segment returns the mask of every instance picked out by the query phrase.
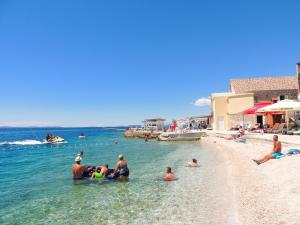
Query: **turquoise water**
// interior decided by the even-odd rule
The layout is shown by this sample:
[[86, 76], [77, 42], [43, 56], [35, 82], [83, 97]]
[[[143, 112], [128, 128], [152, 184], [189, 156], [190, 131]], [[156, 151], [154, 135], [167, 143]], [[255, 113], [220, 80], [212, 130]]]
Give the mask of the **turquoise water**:
[[[226, 184], [226, 173], [223, 160], [219, 158], [215, 149], [197, 142], [193, 143], [167, 143], [152, 141], [146, 143], [142, 140], [136, 139], [125, 139], [121, 130], [94, 128], [59, 128], [55, 129], [0, 129], [0, 224], [174, 224], [225, 224], [230, 216], [230, 191]], [[99, 182], [86, 181], [74, 183], [72, 179], [71, 168], [75, 156], [80, 150], [84, 150], [83, 164], [95, 165], [96, 164], [107, 163], [113, 168], [119, 154], [124, 154], [129, 163], [130, 173], [130, 180], [126, 182], [111, 181]], [[65, 138], [68, 143], [52, 145], [42, 143], [44, 135], [47, 131]], [[158, 178], [164, 174], [166, 166], [171, 166], [179, 180], [172, 182], [164, 182]], [[185, 163], [195, 156], [201, 163], [201, 168], [187, 168]], [[81, 131], [88, 137], [84, 140], [79, 140], [78, 136]], [[118, 144], [114, 144], [117, 139]]]

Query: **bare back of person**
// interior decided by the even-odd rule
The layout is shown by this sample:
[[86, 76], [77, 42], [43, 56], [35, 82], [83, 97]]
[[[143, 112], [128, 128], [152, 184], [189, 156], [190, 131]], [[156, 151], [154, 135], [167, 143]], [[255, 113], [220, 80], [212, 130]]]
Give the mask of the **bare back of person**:
[[73, 164], [72, 169], [73, 175], [73, 179], [82, 179], [83, 177], [84, 172], [88, 169], [84, 166], [79, 164]]
[[109, 169], [107, 167], [103, 166], [101, 169], [100, 173], [104, 176], [107, 176], [109, 172]]
[[277, 140], [278, 141], [274, 141], [274, 145], [273, 152], [275, 153], [283, 151], [282, 150], [282, 146], [281, 142]]

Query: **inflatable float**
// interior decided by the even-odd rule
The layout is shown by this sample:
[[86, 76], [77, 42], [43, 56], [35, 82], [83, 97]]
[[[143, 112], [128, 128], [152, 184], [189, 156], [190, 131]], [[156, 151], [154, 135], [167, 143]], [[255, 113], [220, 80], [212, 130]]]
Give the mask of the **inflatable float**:
[[[103, 179], [112, 180], [117, 180], [120, 176], [120, 174], [118, 173], [115, 174], [114, 171], [114, 169], [109, 169], [109, 172], [107, 176], [103, 177], [97, 177], [96, 175], [95, 180]], [[98, 171], [96, 171], [96, 166], [88, 166], [86, 167], [93, 168], [88, 172], [84, 173], [83, 176], [85, 178], [91, 178], [93, 173]]]

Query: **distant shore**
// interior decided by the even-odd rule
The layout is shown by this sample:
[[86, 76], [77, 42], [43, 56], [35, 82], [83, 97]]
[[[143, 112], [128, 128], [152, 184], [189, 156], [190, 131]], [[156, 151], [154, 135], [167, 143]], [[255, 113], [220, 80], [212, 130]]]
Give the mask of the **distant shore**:
[[[251, 159], [258, 158], [272, 150], [272, 144], [269, 140], [268, 135], [264, 138], [258, 139], [248, 137], [246, 143], [238, 143], [232, 140], [228, 140], [211, 134], [209, 136], [202, 139], [202, 142], [216, 146], [226, 161], [228, 170], [228, 185], [232, 188], [233, 198], [235, 205], [234, 220], [234, 224], [255, 225], [300, 224], [299, 220], [300, 210], [300, 155], [291, 156], [287, 156], [281, 159], [273, 160], [259, 166], [257, 166]], [[283, 152], [285, 153], [289, 148], [300, 147], [292, 143], [288, 144], [283, 144]]]

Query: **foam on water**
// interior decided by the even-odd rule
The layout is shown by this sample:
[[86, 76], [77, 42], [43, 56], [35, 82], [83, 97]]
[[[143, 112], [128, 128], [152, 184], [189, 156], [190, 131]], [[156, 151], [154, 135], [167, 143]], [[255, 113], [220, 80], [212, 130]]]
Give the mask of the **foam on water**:
[[0, 145], [36, 145], [45, 144], [46, 142], [44, 141], [42, 142], [38, 140], [20, 140], [16, 141], [6, 141], [0, 142]]

